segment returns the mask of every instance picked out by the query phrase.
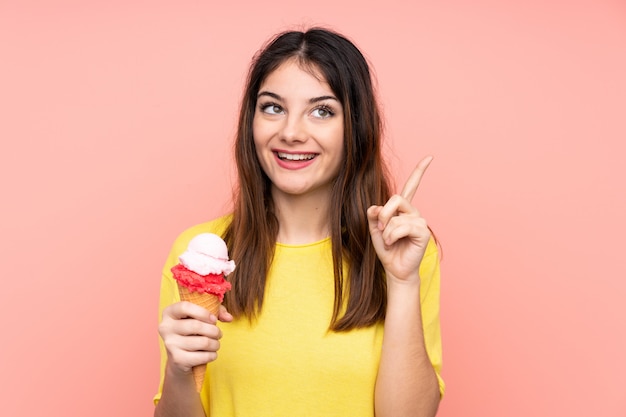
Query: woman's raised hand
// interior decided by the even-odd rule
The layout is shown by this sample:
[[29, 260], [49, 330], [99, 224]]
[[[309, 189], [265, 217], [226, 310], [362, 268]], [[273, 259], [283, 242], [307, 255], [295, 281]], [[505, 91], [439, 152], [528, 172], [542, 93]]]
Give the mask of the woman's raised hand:
[[232, 317], [222, 305], [217, 317], [202, 307], [186, 301], [182, 301], [171, 305], [164, 309], [158, 330], [166, 348], [168, 356], [168, 365], [171, 370], [183, 373], [189, 373], [194, 366], [208, 363], [216, 359], [220, 344], [219, 340], [222, 336], [221, 330], [216, 325], [218, 319], [225, 322], [232, 322]]
[[430, 231], [425, 220], [411, 203], [425, 172], [433, 158], [429, 156], [420, 161], [406, 182], [400, 195], [393, 195], [384, 206], [371, 206], [367, 211], [370, 233], [375, 250], [387, 274], [388, 280], [393, 279], [405, 282], [419, 282], [419, 267], [431, 235]]

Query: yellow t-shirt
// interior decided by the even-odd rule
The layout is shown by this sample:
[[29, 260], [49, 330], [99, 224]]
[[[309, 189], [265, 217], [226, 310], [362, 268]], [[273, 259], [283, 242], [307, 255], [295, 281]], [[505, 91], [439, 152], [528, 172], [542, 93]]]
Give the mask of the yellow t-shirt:
[[[374, 416], [374, 390], [383, 337], [383, 324], [345, 332], [332, 332], [328, 330], [333, 309], [334, 281], [330, 238], [304, 245], [276, 244], [275, 255], [268, 275], [262, 311], [252, 324], [244, 318], [228, 323], [220, 323], [223, 334], [217, 360], [209, 363], [201, 397], [207, 416], [227, 417], [328, 416]], [[444, 385], [440, 376], [441, 364], [441, 343], [439, 325], [439, 264], [436, 245], [430, 242], [420, 268], [422, 312], [427, 352], [439, 379], [440, 390], [443, 395]], [[174, 245], [163, 271], [159, 314], [167, 306], [179, 300], [177, 285], [170, 271], [195, 235], [206, 232], [222, 234], [230, 218], [224, 217], [211, 222], [198, 225], [183, 232]], [[167, 355], [161, 341], [161, 383], [155, 402], [160, 398]]]

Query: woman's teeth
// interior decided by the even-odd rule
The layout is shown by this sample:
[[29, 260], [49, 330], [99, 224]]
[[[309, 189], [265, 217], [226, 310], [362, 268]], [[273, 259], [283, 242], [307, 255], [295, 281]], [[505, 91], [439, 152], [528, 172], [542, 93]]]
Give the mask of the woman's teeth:
[[290, 154], [278, 152], [277, 154], [280, 159], [294, 161], [307, 160], [311, 160], [317, 155], [313, 154]]

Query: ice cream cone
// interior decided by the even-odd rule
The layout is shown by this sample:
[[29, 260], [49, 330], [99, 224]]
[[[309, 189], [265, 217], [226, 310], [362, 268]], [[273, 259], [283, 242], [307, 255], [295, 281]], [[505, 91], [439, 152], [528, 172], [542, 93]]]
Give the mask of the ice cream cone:
[[[186, 251], [178, 257], [180, 262], [171, 268], [173, 276], [177, 283], [181, 301], [188, 301], [203, 307], [216, 316], [218, 315], [220, 305], [225, 293], [231, 289], [231, 285], [224, 277], [234, 271], [235, 265], [234, 261], [228, 259], [228, 252], [227, 245], [220, 236], [210, 233], [201, 233], [193, 238], [189, 243]], [[200, 365], [192, 368], [197, 392], [201, 391], [206, 370], [206, 365]]]
[[[219, 312], [220, 300], [218, 296], [212, 294], [206, 293], [191, 292], [186, 288], [179, 285], [179, 292], [181, 301], [188, 301], [203, 307], [216, 316]], [[206, 371], [206, 365], [199, 365], [192, 368], [192, 370], [196, 386], [196, 391], [200, 392], [202, 387]]]

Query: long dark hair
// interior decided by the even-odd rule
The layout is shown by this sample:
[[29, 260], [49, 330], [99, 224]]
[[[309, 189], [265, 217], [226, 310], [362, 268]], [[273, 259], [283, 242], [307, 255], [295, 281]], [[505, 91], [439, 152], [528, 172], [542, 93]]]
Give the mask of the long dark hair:
[[[319, 71], [343, 106], [344, 120], [344, 150], [345, 160], [332, 187], [331, 205], [329, 209], [335, 288], [334, 308], [330, 328], [336, 331], [344, 331], [373, 324], [384, 319], [386, 304], [386, 283], [383, 269], [371, 242], [365, 209], [374, 204], [383, 205], [390, 196], [389, 176], [381, 154], [382, 124], [367, 61], [355, 45], [342, 35], [326, 29], [314, 28], [305, 32], [291, 31], [279, 34], [264, 47], [253, 59], [242, 101], [235, 145], [235, 158], [239, 181], [235, 195], [232, 221], [224, 235], [232, 258], [238, 261], [237, 269], [229, 277], [233, 287], [225, 299], [225, 305], [233, 315], [253, 318], [262, 308], [267, 272], [272, 260], [279, 226], [270, 192], [271, 184], [261, 167], [257, 158], [253, 137], [252, 126], [259, 89], [266, 77], [288, 59], [295, 59], [303, 67]], [[346, 284], [342, 266], [345, 261], [349, 265]]]

